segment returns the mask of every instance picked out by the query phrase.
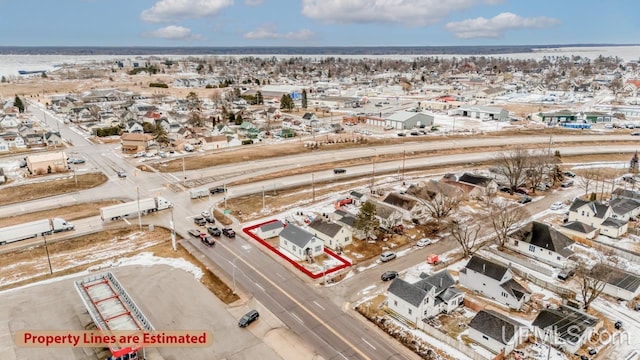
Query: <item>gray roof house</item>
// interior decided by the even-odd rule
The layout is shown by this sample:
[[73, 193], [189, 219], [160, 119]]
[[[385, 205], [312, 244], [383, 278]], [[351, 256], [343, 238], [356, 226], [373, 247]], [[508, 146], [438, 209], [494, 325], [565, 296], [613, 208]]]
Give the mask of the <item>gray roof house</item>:
[[352, 232], [350, 228], [340, 223], [325, 220], [325, 219], [318, 217], [308, 225], [309, 232], [315, 233], [313, 234], [324, 242], [324, 246], [336, 250], [340, 249], [347, 245], [351, 244], [352, 240]]
[[290, 223], [279, 233], [279, 246], [281, 250], [285, 250], [285, 254], [291, 255], [298, 260], [303, 260], [321, 255], [324, 251], [323, 242], [313, 234], [305, 230], [294, 224]]
[[525, 303], [529, 301], [531, 293], [514, 279], [512, 272], [509, 268], [485, 258], [474, 255], [460, 272], [459, 277], [459, 281], [461, 285], [473, 291], [480, 293], [489, 298], [512, 309], [519, 310]]
[[617, 187], [612, 193], [612, 199], [623, 198], [638, 200], [640, 201], [640, 194], [638, 191], [625, 189], [620, 187]]
[[511, 353], [516, 347], [522, 343], [527, 334], [520, 329], [526, 329], [526, 325], [498, 312], [491, 310], [480, 310], [469, 324], [469, 338], [496, 354], [504, 351], [504, 355]]
[[266, 239], [278, 236], [285, 226], [280, 220], [278, 220], [263, 225], [259, 227], [256, 231], [256, 235], [263, 239]]
[[484, 196], [488, 194], [492, 194], [497, 192], [498, 185], [496, 181], [489, 177], [481, 175], [468, 173], [465, 173], [456, 180], [460, 183], [470, 185], [475, 189], [468, 194], [472, 197], [480, 197]]
[[394, 113], [385, 119], [385, 127], [401, 130], [414, 128], [422, 125], [430, 127], [434, 124], [434, 116], [422, 112], [408, 111], [399, 111]]
[[605, 264], [597, 264], [592, 269], [592, 274], [604, 274], [602, 280], [606, 283], [603, 290], [604, 293], [618, 299], [621, 299], [629, 301], [640, 295], [640, 276]]
[[543, 341], [549, 342], [553, 345], [568, 353], [575, 353], [590, 337], [593, 332], [598, 330], [602, 326], [602, 322], [597, 318], [575, 309], [568, 306], [561, 305], [556, 309], [542, 309], [531, 325], [540, 330], [533, 333], [541, 337]]
[[570, 237], [575, 237], [585, 239], [595, 239], [599, 234], [599, 229], [596, 228], [578, 221], [572, 221], [561, 225], [560, 224], [559, 231]]
[[628, 224], [626, 221], [613, 218], [613, 210], [611, 206], [594, 201], [587, 201], [577, 198], [576, 198], [569, 209], [569, 217], [568, 221], [578, 221], [599, 229], [601, 235], [605, 235], [614, 238], [618, 238], [627, 232]]
[[640, 200], [628, 198], [619, 197], [609, 201], [609, 206], [611, 206], [613, 214], [612, 213], [612, 218], [615, 219], [627, 221], [640, 215]]
[[394, 207], [385, 204], [380, 202], [373, 202], [375, 206], [376, 212], [375, 216], [380, 221], [380, 227], [387, 229], [391, 229], [398, 225], [402, 223], [403, 214], [398, 210]]
[[510, 248], [524, 255], [551, 265], [560, 268], [564, 267], [567, 260], [574, 253], [571, 247], [575, 242], [561, 232], [546, 224], [534, 221], [524, 226], [512, 234], [505, 245]]
[[391, 284], [387, 290], [387, 306], [389, 311], [396, 316], [407, 322], [409, 322], [420, 328], [424, 326], [428, 326], [423, 320], [428, 319], [441, 313], [449, 313], [463, 303], [464, 292], [459, 290], [454, 287], [455, 281], [447, 270], [445, 269], [431, 275], [421, 274], [421, 279], [413, 284], [397, 277]]

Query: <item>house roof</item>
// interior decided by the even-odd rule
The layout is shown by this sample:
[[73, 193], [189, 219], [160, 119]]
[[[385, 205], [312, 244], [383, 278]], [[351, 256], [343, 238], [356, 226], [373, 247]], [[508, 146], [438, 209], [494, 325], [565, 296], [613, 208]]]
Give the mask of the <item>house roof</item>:
[[619, 197], [640, 200], [640, 193], [637, 192], [632, 190], [625, 189], [618, 187], [612, 193], [612, 195], [616, 195]]
[[415, 199], [412, 199], [397, 193], [391, 191], [383, 201], [383, 202], [403, 209], [409, 211], [414, 208], [417, 202]]
[[265, 232], [281, 228], [285, 227], [284, 226], [284, 225], [280, 220], [276, 220], [278, 221], [271, 222], [263, 225], [259, 227], [260, 231]]
[[395, 278], [388, 288], [387, 291], [412, 305], [416, 307], [419, 306], [422, 301], [427, 294], [427, 292], [419, 287], [413, 285], [399, 278]]
[[467, 263], [465, 266], [465, 269], [470, 269], [478, 273], [481, 273], [487, 276], [496, 280], [501, 280], [504, 276], [508, 269], [508, 268], [500, 264], [496, 263], [484, 258], [474, 255]]
[[342, 226], [333, 222], [324, 221], [322, 218], [317, 218], [309, 224], [309, 228], [311, 228], [315, 230], [332, 238], [342, 230]]
[[475, 186], [480, 186], [485, 187], [489, 185], [493, 179], [490, 178], [485, 176], [467, 173], [464, 173], [458, 180], [458, 182], [461, 182], [474, 185]]
[[593, 201], [587, 201], [577, 198], [576, 198], [570, 207], [569, 211], [573, 212], [577, 212], [579, 208], [581, 208], [586, 205], [595, 213], [594, 217], [600, 218], [604, 218], [609, 207], [606, 205]]
[[622, 215], [626, 214], [640, 207], [640, 201], [632, 199], [634, 198], [618, 197], [620, 198], [612, 199], [609, 204], [615, 214]]
[[564, 228], [584, 234], [588, 234], [596, 230], [596, 228], [578, 221], [573, 221], [565, 224], [561, 225], [562, 228]]
[[620, 228], [627, 224], [627, 221], [626, 221], [619, 219], [615, 219], [611, 217], [610, 217], [606, 219], [601, 223], [601, 226], [613, 228]]
[[525, 325], [502, 314], [492, 310], [480, 310], [469, 324], [469, 327], [474, 329], [483, 334], [505, 345], [509, 343], [516, 333], [519, 327], [525, 327]]
[[147, 141], [152, 139], [154, 137], [150, 134], [138, 133], [123, 133], [120, 138], [124, 141]]
[[302, 118], [306, 120], [309, 120], [313, 118], [315, 114], [308, 112], [304, 114]]
[[571, 343], [576, 343], [582, 335], [587, 329], [596, 325], [600, 320], [592, 316], [567, 306], [560, 305], [558, 309], [542, 309], [531, 325], [543, 329], [550, 328], [556, 332], [555, 335]]
[[280, 233], [279, 236], [291, 242], [298, 247], [304, 249], [314, 238], [314, 234], [311, 233], [301, 228], [294, 224], [289, 223]]
[[603, 274], [607, 274], [603, 280], [609, 284], [622, 289], [635, 293], [640, 286], [640, 276], [605, 264], [599, 264], [595, 265], [592, 269], [592, 273]]
[[394, 212], [397, 212], [397, 210], [390, 206], [385, 205], [381, 203], [375, 203], [376, 211], [376, 215], [384, 219], [388, 219]]
[[531, 293], [527, 289], [522, 286], [522, 285], [512, 278], [500, 285], [505, 291], [513, 296], [518, 300], [519, 300], [525, 295]]
[[513, 237], [519, 240], [560, 254], [567, 257], [574, 253], [568, 247], [575, 242], [565, 235], [548, 225], [535, 221], [526, 225], [514, 233]]
[[[353, 227], [356, 219], [355, 216], [351, 215], [352, 214], [348, 214], [341, 217], [341, 218], [336, 221], [339, 222], [340, 222], [348, 226], [349, 226]], [[336, 212], [336, 214], [338, 210], [339, 211], [338, 209]]]
[[410, 120], [414, 118], [414, 117], [425, 118], [423, 117], [430, 118], [434, 118], [432, 117], [434, 116], [419, 112], [407, 111], [399, 111], [392, 114], [386, 118], [386, 120], [400, 122], [405, 122]]
[[351, 191], [350, 194], [351, 197], [356, 199], [360, 199], [365, 195], [361, 193], [360, 192], [352, 191]]
[[438, 295], [455, 284], [455, 281], [446, 268], [440, 271], [424, 278], [413, 284], [427, 291], [435, 287], [435, 292], [436, 296]]

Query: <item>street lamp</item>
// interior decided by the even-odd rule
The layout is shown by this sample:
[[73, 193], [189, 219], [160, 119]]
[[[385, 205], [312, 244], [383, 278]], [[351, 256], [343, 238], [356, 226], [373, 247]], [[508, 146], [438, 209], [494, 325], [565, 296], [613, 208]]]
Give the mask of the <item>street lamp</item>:
[[323, 274], [323, 282], [325, 287], [327, 286], [326, 275], [327, 266], [324, 263], [322, 268]]
[[140, 208], [140, 201], [139, 186], [136, 186], [137, 198], [137, 205], [138, 215], [139, 231], [142, 231], [141, 215]]

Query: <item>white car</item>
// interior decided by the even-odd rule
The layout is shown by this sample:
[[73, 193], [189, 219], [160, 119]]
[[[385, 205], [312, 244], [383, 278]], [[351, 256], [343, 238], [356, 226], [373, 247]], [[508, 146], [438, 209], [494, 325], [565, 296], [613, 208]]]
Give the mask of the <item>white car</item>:
[[424, 247], [429, 245], [432, 244], [432, 240], [427, 238], [422, 238], [424, 239], [421, 239], [416, 242], [416, 246], [420, 247]]
[[202, 217], [206, 218], [211, 216], [211, 213], [210, 212], [205, 210], [206, 211], [202, 211], [201, 214]]
[[559, 210], [563, 208], [564, 206], [565, 205], [561, 202], [555, 202], [551, 205], [550, 209], [553, 210]]

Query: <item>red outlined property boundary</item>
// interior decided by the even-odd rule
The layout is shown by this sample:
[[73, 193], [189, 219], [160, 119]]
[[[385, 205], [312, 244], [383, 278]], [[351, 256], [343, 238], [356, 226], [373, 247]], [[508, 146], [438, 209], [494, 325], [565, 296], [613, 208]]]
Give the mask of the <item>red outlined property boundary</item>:
[[286, 256], [276, 248], [269, 244], [261, 238], [253, 233], [253, 230], [267, 224], [278, 221], [276, 218], [268, 221], [250, 226], [242, 229], [245, 234], [258, 242], [276, 254], [302, 272], [313, 279], [317, 279], [325, 275], [330, 274], [351, 266], [351, 263], [331, 250], [325, 247], [324, 252], [330, 256], [338, 260], [341, 264], [326, 270], [325, 272], [313, 273], [311, 272], [295, 261]]

